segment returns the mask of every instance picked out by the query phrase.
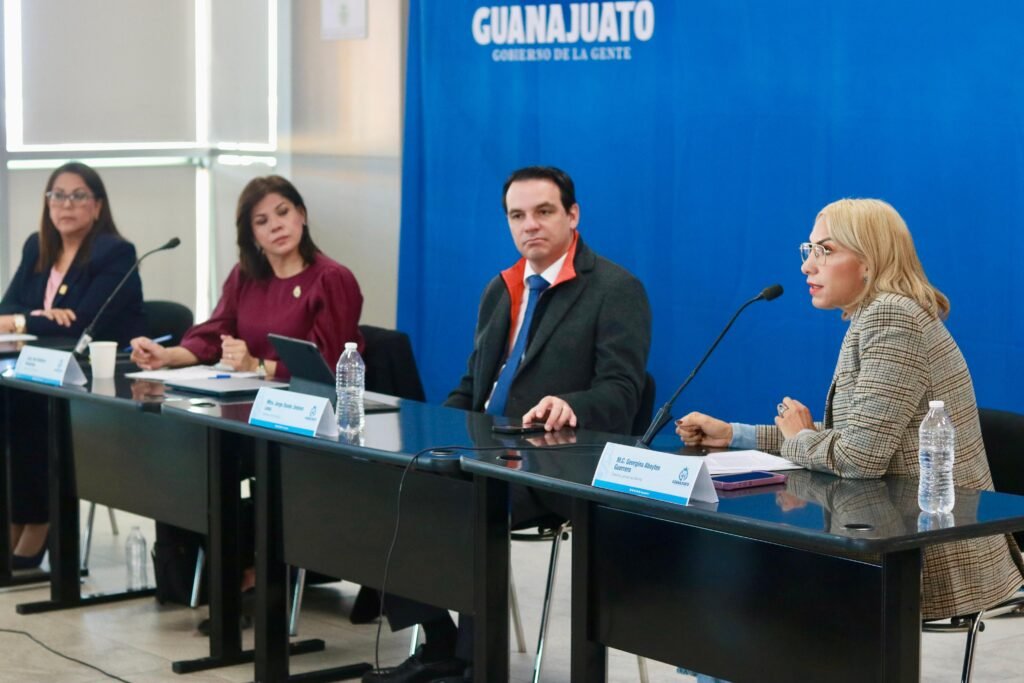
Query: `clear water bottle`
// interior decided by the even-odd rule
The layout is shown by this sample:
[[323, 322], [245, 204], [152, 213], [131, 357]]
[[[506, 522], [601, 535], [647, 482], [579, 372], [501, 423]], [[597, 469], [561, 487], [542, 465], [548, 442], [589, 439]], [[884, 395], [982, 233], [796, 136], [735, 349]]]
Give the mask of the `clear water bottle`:
[[930, 401], [928, 413], [919, 427], [919, 457], [920, 475], [918, 497], [920, 510], [931, 513], [948, 513], [954, 508], [955, 499], [953, 469], [955, 444], [955, 429], [951, 420], [945, 410], [943, 401]]
[[362, 430], [365, 423], [364, 407], [365, 371], [365, 365], [359, 353], [355, 342], [346, 342], [344, 351], [338, 361], [336, 368], [336, 388], [337, 396], [336, 413], [339, 430], [344, 434], [353, 434]]
[[127, 590], [140, 590], [148, 587], [148, 565], [147, 542], [138, 526], [133, 526], [125, 542], [125, 549], [127, 580]]
[[923, 511], [919, 513], [918, 522], [918, 531], [927, 531], [947, 528], [951, 528], [955, 526], [955, 519], [952, 513], [946, 512], [925, 512]]

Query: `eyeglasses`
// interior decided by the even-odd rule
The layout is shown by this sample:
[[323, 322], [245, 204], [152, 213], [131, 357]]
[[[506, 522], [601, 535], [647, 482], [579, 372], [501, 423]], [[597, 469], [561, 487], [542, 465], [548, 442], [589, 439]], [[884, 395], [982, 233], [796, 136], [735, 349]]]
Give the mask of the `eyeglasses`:
[[833, 251], [824, 245], [816, 243], [806, 242], [799, 245], [799, 249], [802, 263], [807, 261], [813, 255], [815, 261], [818, 265], [825, 266], [827, 258]]
[[93, 195], [83, 190], [77, 190], [69, 194], [59, 191], [50, 191], [45, 193], [45, 196], [51, 205], [63, 205], [66, 201], [70, 201], [73, 205], [78, 206], [94, 198]]

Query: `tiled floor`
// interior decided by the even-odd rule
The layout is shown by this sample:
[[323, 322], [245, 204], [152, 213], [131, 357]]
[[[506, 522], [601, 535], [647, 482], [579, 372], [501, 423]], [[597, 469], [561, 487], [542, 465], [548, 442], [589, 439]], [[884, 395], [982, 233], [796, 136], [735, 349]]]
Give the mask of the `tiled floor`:
[[[0, 590], [0, 629], [26, 630], [48, 646], [134, 683], [164, 682], [195, 683], [252, 680], [252, 665], [243, 665], [183, 676], [173, 674], [170, 661], [208, 655], [207, 640], [196, 633], [195, 627], [206, 615], [206, 609], [160, 606], [150, 598], [90, 608], [21, 617], [15, 611], [15, 604], [46, 598], [47, 587]], [[292, 658], [292, 673], [362, 661], [373, 661], [376, 625], [352, 626], [346, 616], [356, 592], [352, 584], [343, 583], [308, 589], [300, 627], [300, 637], [321, 637], [328, 643], [325, 652]], [[0, 683], [43, 681], [50, 683], [88, 683], [111, 680], [102, 673], [58, 657], [23, 636], [0, 632]], [[516, 543], [513, 547], [513, 572], [521, 601], [528, 654], [513, 653], [511, 660], [512, 681], [529, 682], [549, 545], [537, 543]], [[980, 638], [974, 679], [980, 683], [991, 681], [1024, 681], [1024, 618], [991, 619]], [[119, 511], [120, 536], [112, 535], [105, 514], [98, 514], [87, 591], [112, 591], [123, 587], [125, 578], [123, 540], [134, 523], [140, 526], [152, 545], [153, 523]], [[542, 680], [554, 682], [568, 681], [569, 547], [563, 553]], [[923, 680], [931, 682], [958, 681], [964, 640], [961, 634], [925, 634], [923, 640]], [[382, 633], [380, 653], [382, 664], [396, 663], [404, 657], [409, 643], [409, 632], [393, 634], [385, 628]], [[610, 652], [610, 681], [638, 681], [636, 657], [620, 652]], [[657, 662], [648, 662], [651, 682], [688, 683], [694, 679], [676, 673], [674, 668]], [[245, 632], [246, 646], [252, 646], [252, 630]]]

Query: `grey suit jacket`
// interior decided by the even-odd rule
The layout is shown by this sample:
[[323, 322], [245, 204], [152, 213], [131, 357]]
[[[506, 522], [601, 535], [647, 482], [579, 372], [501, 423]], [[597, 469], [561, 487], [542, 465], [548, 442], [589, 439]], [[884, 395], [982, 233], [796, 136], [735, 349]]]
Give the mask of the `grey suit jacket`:
[[[651, 314], [643, 284], [624, 269], [592, 252], [579, 237], [573, 262], [577, 277], [551, 287], [542, 295], [533, 322], [526, 352], [511, 385], [505, 415], [519, 418], [547, 394], [565, 399], [577, 416], [579, 428], [630, 434], [644, 385], [651, 334]], [[511, 324], [511, 297], [501, 275], [490, 282], [482, 295], [473, 349], [465, 374], [444, 405], [470, 410], [482, 411], [507, 355]]]
[[[758, 426], [758, 445], [806, 467], [850, 478], [876, 478], [885, 475], [918, 476], [918, 428], [928, 410], [928, 400], [943, 400], [956, 429], [954, 477], [957, 486], [991, 491], [992, 481], [984, 448], [972, 382], [963, 356], [942, 322], [933, 318], [912, 300], [896, 294], [883, 294], [853, 315], [840, 351], [820, 430], [783, 441], [776, 426]], [[1023, 583], [1024, 564], [1011, 536], [996, 536], [929, 547], [924, 550], [922, 619], [935, 619], [972, 613], [991, 606], [1012, 595]]]

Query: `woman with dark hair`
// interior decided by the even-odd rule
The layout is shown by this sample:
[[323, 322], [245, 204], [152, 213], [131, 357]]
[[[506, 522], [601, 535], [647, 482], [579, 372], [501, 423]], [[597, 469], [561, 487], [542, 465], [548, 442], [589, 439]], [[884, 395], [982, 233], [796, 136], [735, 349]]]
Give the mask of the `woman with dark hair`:
[[[122, 238], [116, 229], [104, 184], [98, 174], [86, 164], [71, 161], [54, 170], [47, 181], [40, 230], [25, 241], [21, 262], [0, 304], [0, 333], [29, 333], [41, 337], [77, 338], [91, 322], [119, 282], [133, 266], [137, 256], [133, 245]], [[12, 482], [11, 539], [14, 569], [38, 567], [45, 552], [48, 527], [48, 498], [45, 429], [26, 428], [46, 412], [43, 397], [27, 393], [11, 404], [11, 425], [18, 426], [10, 431]], [[97, 322], [94, 337], [124, 344], [145, 329], [141, 281], [137, 272], [133, 273]]]
[[287, 369], [280, 364], [267, 335], [271, 333], [313, 341], [333, 368], [347, 341], [356, 341], [363, 348], [358, 325], [363, 300], [357, 281], [348, 269], [323, 255], [312, 241], [307, 223], [307, 210], [300, 194], [290, 182], [279, 175], [253, 179], [240, 194], [236, 215], [239, 262], [226, 279], [219, 303], [208, 321], [192, 327], [177, 347], [166, 348], [142, 336], [132, 340], [132, 360], [145, 369], [219, 362], [237, 371], [264, 371], [269, 376], [288, 377]]

